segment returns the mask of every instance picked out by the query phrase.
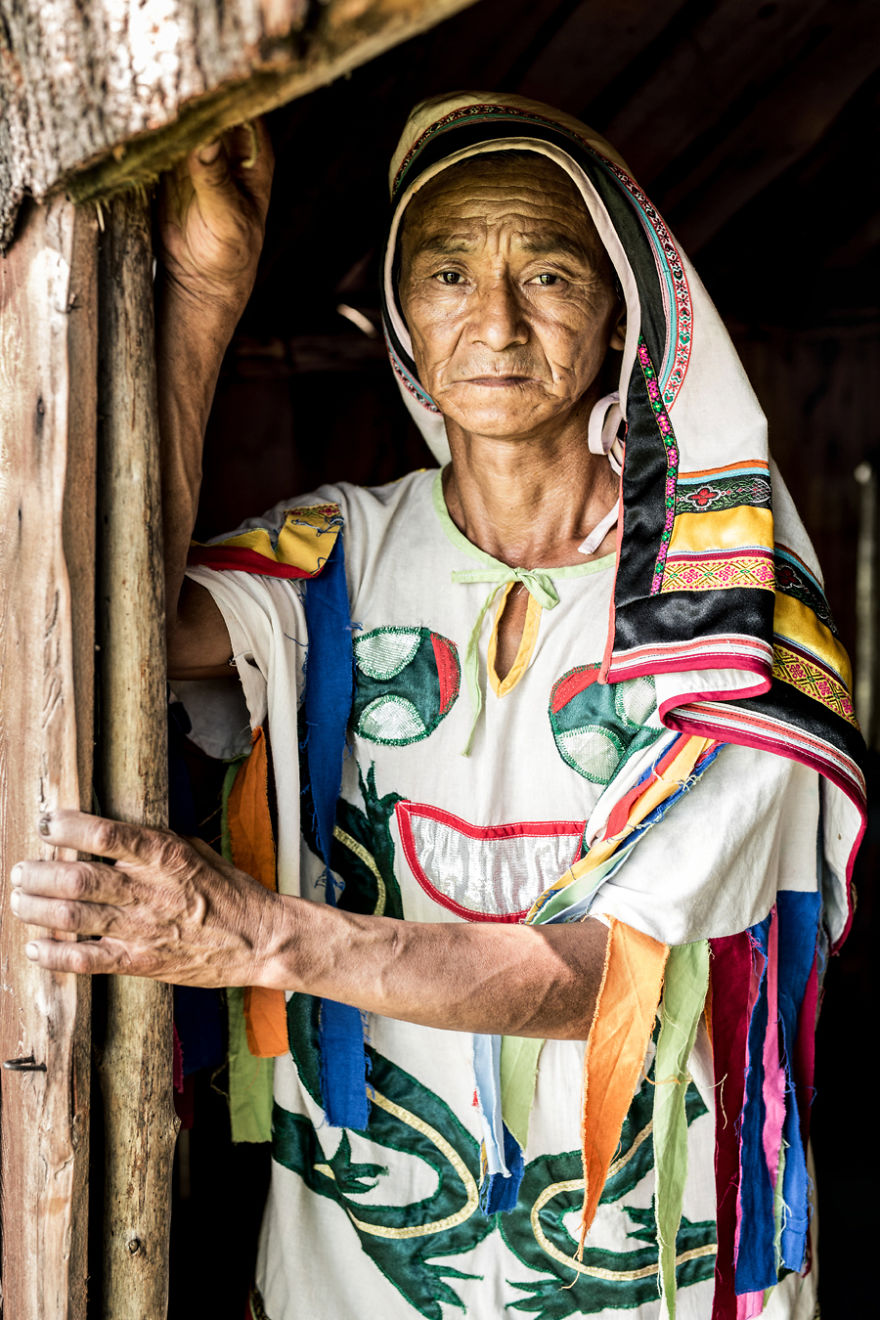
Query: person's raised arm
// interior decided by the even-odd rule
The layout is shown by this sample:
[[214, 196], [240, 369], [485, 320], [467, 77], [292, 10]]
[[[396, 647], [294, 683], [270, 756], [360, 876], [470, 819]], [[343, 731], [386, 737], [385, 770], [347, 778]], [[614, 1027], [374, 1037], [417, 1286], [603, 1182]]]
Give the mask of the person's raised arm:
[[186, 557], [197, 510], [202, 467], [202, 441], [223, 356], [253, 286], [264, 231], [273, 167], [272, 148], [265, 128], [260, 122], [230, 130], [220, 139], [193, 152], [162, 178], [157, 219], [156, 335], [169, 671], [172, 677], [226, 676], [230, 646], [223, 618], [206, 591], [184, 580]]

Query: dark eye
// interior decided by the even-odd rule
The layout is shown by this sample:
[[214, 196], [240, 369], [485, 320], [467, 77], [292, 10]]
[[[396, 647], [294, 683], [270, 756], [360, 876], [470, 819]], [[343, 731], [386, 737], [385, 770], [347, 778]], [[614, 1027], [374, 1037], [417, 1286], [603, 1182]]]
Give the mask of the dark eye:
[[535, 282], [542, 287], [551, 287], [561, 281], [561, 276], [551, 272], [543, 272], [535, 277]]
[[436, 273], [435, 278], [441, 283], [447, 285], [457, 285], [463, 278], [460, 272], [452, 270], [446, 270]]

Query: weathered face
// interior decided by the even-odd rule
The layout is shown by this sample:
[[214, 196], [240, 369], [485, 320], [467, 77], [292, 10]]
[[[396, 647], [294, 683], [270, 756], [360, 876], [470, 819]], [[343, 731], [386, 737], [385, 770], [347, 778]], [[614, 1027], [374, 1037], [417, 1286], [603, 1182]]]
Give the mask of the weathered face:
[[490, 159], [477, 157], [442, 173], [417, 194], [407, 210], [402, 238], [400, 295], [420, 380], [445, 416], [468, 433], [489, 437], [516, 439], [541, 435], [593, 403], [593, 387], [609, 347], [623, 348], [621, 312], [615, 296], [610, 262], [580, 195], [565, 173], [541, 155], [505, 161], [503, 153]]

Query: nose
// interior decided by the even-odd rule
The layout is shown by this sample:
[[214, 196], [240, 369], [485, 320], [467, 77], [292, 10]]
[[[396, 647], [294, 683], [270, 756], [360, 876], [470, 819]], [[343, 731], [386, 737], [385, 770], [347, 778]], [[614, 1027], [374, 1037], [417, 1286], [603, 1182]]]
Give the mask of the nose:
[[512, 346], [526, 343], [529, 336], [529, 328], [516, 287], [509, 278], [499, 275], [491, 280], [481, 284], [477, 291], [476, 301], [472, 308], [471, 327], [472, 342], [484, 345], [494, 351], [502, 351]]

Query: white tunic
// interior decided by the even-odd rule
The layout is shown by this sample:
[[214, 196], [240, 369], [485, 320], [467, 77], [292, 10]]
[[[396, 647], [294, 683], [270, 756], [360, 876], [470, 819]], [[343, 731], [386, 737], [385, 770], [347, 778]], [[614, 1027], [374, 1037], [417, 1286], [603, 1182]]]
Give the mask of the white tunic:
[[[492, 672], [494, 629], [508, 587], [497, 582], [499, 565], [467, 542], [447, 515], [437, 472], [422, 472], [378, 490], [328, 486], [298, 504], [333, 501], [341, 506], [358, 689], [337, 825], [334, 872], [355, 907], [421, 921], [520, 920], [536, 898], [581, 855], [595, 803], [621, 760], [662, 734], [650, 679], [590, 691], [608, 631], [614, 557], [549, 571], [559, 604], [543, 609], [531, 598], [520, 653], [503, 683]], [[650, 1130], [653, 1079], [647, 1075], [636, 1095], [581, 1264], [574, 1260], [583, 1188], [579, 1141], [584, 1043], [548, 1040], [541, 1051], [524, 1155], [526, 1168], [517, 1209], [489, 1219], [479, 1210], [480, 1133], [469, 1035], [368, 1016], [373, 1093], [369, 1131], [346, 1133], [328, 1125], [320, 1107], [310, 1048], [310, 1000], [297, 997], [291, 1011], [293, 1055], [276, 1061], [273, 1177], [261, 1241], [255, 1309], [276, 1320], [469, 1316], [481, 1320], [524, 1311], [547, 1319], [627, 1310], [640, 1320], [659, 1315]], [[619, 873], [599, 889], [594, 906], [671, 945], [741, 931], [767, 915], [779, 888], [815, 888], [815, 837], [802, 823], [819, 812], [813, 772], [766, 754], [729, 746], [686, 798], [640, 843]], [[253, 726], [269, 720], [278, 803], [279, 887], [323, 902], [322, 863], [300, 836], [296, 722], [308, 642], [299, 587], [291, 581], [199, 568], [190, 575], [210, 589], [227, 623]], [[710, 1051], [703, 1036], [694, 1052], [688, 1096], [689, 1168], [678, 1248], [678, 1317], [695, 1320], [711, 1314], [714, 1259], [714, 1118]], [[775, 1291], [765, 1315], [806, 1320], [813, 1315], [815, 1278], [789, 1277]], [[471, 633], [491, 592], [497, 592], [480, 628], [478, 682], [484, 699], [466, 757], [476, 709], [463, 674]], [[713, 803], [727, 782], [732, 810], [721, 816], [700, 810], [711, 775]], [[453, 581], [453, 573], [483, 573], [489, 581]]]

